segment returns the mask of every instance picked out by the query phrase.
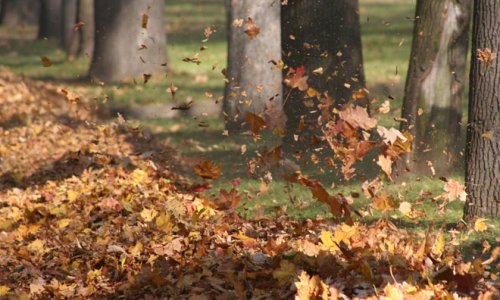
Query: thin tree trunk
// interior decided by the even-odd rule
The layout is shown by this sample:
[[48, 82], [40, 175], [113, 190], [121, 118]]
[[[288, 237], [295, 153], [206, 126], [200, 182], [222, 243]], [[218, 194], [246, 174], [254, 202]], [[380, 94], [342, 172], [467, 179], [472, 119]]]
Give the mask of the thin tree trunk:
[[[283, 59], [286, 66], [295, 69], [304, 67], [309, 86], [322, 94], [326, 93], [334, 102], [335, 107], [339, 107], [351, 100], [352, 93], [364, 87], [365, 83], [363, 67], [359, 13], [359, 4], [357, 0], [289, 0], [287, 4], [282, 6], [282, 37]], [[283, 142], [284, 151], [290, 153], [303, 152], [312, 147], [316, 140], [314, 136], [318, 131], [318, 119], [320, 110], [316, 99], [313, 107], [308, 107], [304, 104], [305, 92], [285, 86], [284, 91], [284, 109], [287, 116], [287, 132]], [[289, 72], [288, 68], [284, 70], [284, 76]]]
[[461, 129], [462, 107], [466, 77], [466, 69], [468, 38], [472, 0], [445, 0], [441, 1], [425, 0], [418, 0], [417, 5], [412, 50], [403, 103], [402, 117], [408, 121], [401, 125], [403, 131], [410, 131], [414, 137], [413, 144], [413, 152], [405, 156], [402, 166], [413, 172], [430, 172], [426, 162], [430, 160], [440, 175], [446, 175], [456, 167], [458, 162], [461, 142]]
[[41, 0], [41, 6], [40, 13], [38, 37], [39, 39], [48, 38], [62, 39], [62, 10], [63, 0]]
[[[67, 60], [72, 60], [79, 56], [84, 55], [90, 58], [93, 52], [94, 44], [95, 21], [94, 18], [94, 0], [77, 0], [75, 4], [71, 2], [68, 15], [75, 17], [73, 24], [71, 27], [71, 31], [68, 30], [69, 42], [66, 46], [67, 56]], [[72, 23], [68, 20], [68, 27]], [[78, 24], [75, 29], [75, 24]]]
[[500, 64], [498, 58], [492, 60], [494, 53], [498, 55], [500, 51], [500, 1], [496, 0], [475, 1], [472, 49], [473, 53], [470, 78], [469, 115], [467, 135], [466, 162], [466, 179], [467, 199], [465, 209], [465, 218], [469, 219], [478, 216], [488, 216], [496, 219], [500, 214], [500, 117], [499, 113], [500, 105]]
[[[223, 108], [227, 123], [226, 127], [231, 130], [239, 129], [245, 116], [245, 112], [251, 112], [260, 116], [266, 111], [274, 113], [282, 112], [282, 78], [281, 69], [276, 65], [281, 59], [280, 1], [274, 0], [254, 0], [250, 1], [234, 0], [228, 0], [228, 33], [229, 37], [227, 77], [228, 81], [226, 87]], [[252, 19], [260, 30], [256, 37], [252, 37], [244, 33]], [[238, 26], [232, 23], [239, 20], [245, 20], [244, 24]]]
[[62, 33], [62, 41], [63, 47], [67, 53], [71, 53], [75, 52], [78, 46], [74, 37], [75, 33], [75, 29], [74, 26], [76, 22], [78, 13], [78, 0], [64, 0], [63, 4]]
[[[96, 26], [95, 49], [90, 70], [90, 76], [104, 82], [117, 82], [149, 73], [153, 73], [166, 70], [167, 57], [166, 52], [166, 35], [164, 23], [164, 0], [146, 0], [142, 1], [130, 0], [122, 0], [120, 1], [95, 1], [95, 22]], [[147, 26], [143, 26], [144, 15], [148, 16]]]
[[40, 8], [40, 4], [39, 1], [29, 0], [2, 0], [2, 8], [0, 18], [0, 24], [8, 26], [27, 25], [33, 25], [38, 24]]

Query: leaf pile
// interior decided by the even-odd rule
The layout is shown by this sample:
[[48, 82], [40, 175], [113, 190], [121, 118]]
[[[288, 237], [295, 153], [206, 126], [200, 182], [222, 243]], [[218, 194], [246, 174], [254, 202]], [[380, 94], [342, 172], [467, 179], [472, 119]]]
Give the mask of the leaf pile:
[[[178, 184], [183, 178], [171, 170], [181, 169], [174, 164], [182, 161], [174, 151], [123, 120], [105, 123], [94, 117], [92, 100], [71, 96], [48, 84], [24, 79], [3, 71], [0, 75], [0, 233], [0, 296], [24, 299], [100, 299], [104, 298], [151, 299], [323, 299], [369, 298], [400, 299], [461, 299], [469, 296], [492, 300], [496, 292], [494, 285], [496, 275], [487, 270], [500, 254], [499, 248], [491, 249], [487, 260], [462, 261], [452, 242], [448, 246], [442, 229], [416, 238], [385, 220], [366, 226], [353, 221], [348, 224], [319, 219], [299, 222], [280, 215], [273, 219], [243, 220], [233, 208], [241, 199], [236, 188], [222, 192], [221, 204], [181, 190]], [[294, 180], [310, 187], [315, 197], [326, 202], [334, 200], [316, 182], [298, 176]], [[198, 173], [208, 178], [215, 178], [221, 172], [214, 165], [200, 163], [197, 167]], [[372, 125], [370, 120], [350, 112], [345, 121]], [[344, 209], [343, 203], [331, 205], [331, 209]]]

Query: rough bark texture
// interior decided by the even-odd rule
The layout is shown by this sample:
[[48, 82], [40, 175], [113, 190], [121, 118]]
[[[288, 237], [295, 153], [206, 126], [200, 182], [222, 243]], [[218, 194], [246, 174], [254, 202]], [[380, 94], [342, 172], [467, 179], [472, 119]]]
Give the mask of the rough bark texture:
[[[431, 172], [425, 161], [431, 161], [437, 172], [441, 175], [446, 175], [456, 167], [462, 142], [461, 135], [462, 102], [466, 78], [466, 68], [468, 41], [468, 36], [470, 25], [471, 0], [445, 0], [441, 1], [425, 0], [419, 0], [417, 4], [412, 51], [405, 89], [402, 117], [409, 121], [402, 124], [402, 131], [409, 130], [414, 137], [413, 152], [404, 157], [403, 166], [413, 172]], [[419, 108], [423, 110], [420, 116], [418, 112]]]
[[[287, 5], [282, 5], [282, 37], [283, 59], [287, 66], [295, 69], [304, 65], [309, 86], [321, 93], [327, 92], [338, 107], [350, 100], [353, 92], [365, 86], [363, 67], [359, 13], [359, 4], [357, 0], [289, 0]], [[303, 103], [305, 92], [284, 86], [284, 109], [287, 116], [287, 132], [283, 144], [285, 152], [295, 152], [309, 149], [314, 140], [319, 113], [311, 113], [311, 111], [319, 111], [317, 106], [308, 109]], [[313, 70], [323, 67], [323, 75], [313, 74]], [[298, 130], [302, 118], [304, 122], [306, 129]], [[300, 135], [297, 142], [294, 135]], [[288, 74], [288, 69], [284, 69], [284, 74]]]
[[31, 0], [3, 0], [0, 18], [0, 24], [8, 26], [27, 25], [33, 25], [38, 24], [40, 8], [40, 4], [39, 1]]
[[73, 6], [70, 13], [75, 18], [74, 23], [81, 23], [84, 25], [75, 30], [73, 25], [71, 31], [68, 31], [70, 42], [66, 45], [67, 57], [70, 61], [80, 55], [85, 55], [89, 57], [92, 55], [94, 46], [95, 27], [94, 12], [94, 0], [77, 0], [77, 3], [72, 3], [76, 8], [76, 14], [73, 13], [75, 9]]
[[[275, 64], [281, 60], [280, 1], [274, 0], [228, 0], [228, 57], [227, 76], [228, 82], [226, 86], [223, 108], [227, 123], [226, 127], [231, 130], [239, 128], [245, 116], [245, 112], [250, 112], [260, 115], [266, 110], [281, 111], [282, 101], [282, 77], [281, 70]], [[245, 23], [241, 27], [233, 26], [234, 20], [247, 20], [252, 19], [260, 30], [259, 34], [253, 39], [244, 32], [248, 27]]]
[[[117, 82], [144, 74], [166, 70], [167, 57], [166, 52], [166, 34], [164, 24], [164, 0], [145, 0], [141, 1], [131, 0], [122, 0], [120, 1], [95, 1], [95, 22], [96, 26], [95, 49], [90, 70], [90, 77], [106, 82]], [[143, 28], [143, 14], [148, 15], [147, 28]]]
[[39, 27], [38, 38], [42, 39], [45, 38], [51, 38], [62, 39], [62, 10], [63, 0], [41, 0], [41, 5], [39, 21]]
[[478, 60], [478, 54], [488, 48], [494, 53], [500, 54], [500, 1], [496, 0], [475, 1], [474, 14], [473, 38], [472, 47], [473, 55], [470, 78], [469, 113], [467, 136], [466, 161], [466, 179], [467, 199], [465, 209], [465, 218], [468, 219], [477, 216], [488, 216], [494, 218], [500, 216], [500, 117], [499, 113], [500, 105], [500, 63], [498, 58], [487, 64], [487, 59]]

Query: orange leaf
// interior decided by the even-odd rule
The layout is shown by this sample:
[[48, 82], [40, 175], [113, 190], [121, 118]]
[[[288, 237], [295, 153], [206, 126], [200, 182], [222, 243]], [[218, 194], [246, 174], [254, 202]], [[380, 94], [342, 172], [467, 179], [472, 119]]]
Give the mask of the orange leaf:
[[41, 56], [40, 58], [43, 66], [46, 67], [50, 67], [52, 64], [51, 60], [46, 56]]
[[259, 116], [254, 114], [250, 112], [246, 112], [245, 116], [246, 122], [250, 125], [251, 129], [251, 131], [255, 134], [259, 134], [257, 133], [266, 127], [266, 123], [263, 118], [259, 117]]
[[220, 166], [209, 160], [202, 160], [201, 162], [194, 166], [194, 173], [204, 179], [213, 179], [213, 180], [221, 176], [221, 171]]

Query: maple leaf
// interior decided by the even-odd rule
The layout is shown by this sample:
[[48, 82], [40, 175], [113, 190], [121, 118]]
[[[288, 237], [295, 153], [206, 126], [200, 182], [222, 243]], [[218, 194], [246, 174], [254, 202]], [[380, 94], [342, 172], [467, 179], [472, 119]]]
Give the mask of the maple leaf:
[[[296, 88], [300, 90], [301, 91], [307, 91], [309, 87], [307, 83], [308, 77], [309, 76], [305, 76], [305, 68], [304, 66], [300, 66], [296, 69], [290, 68], [287, 79], [285, 79], [285, 83], [293, 89]], [[292, 75], [291, 77], [289, 76]]]
[[497, 53], [493, 52], [492, 51], [490, 48], [487, 48], [483, 49], [477, 49], [477, 59], [483, 62], [488, 68], [492, 62], [493, 61], [497, 59]]
[[460, 198], [461, 201], [465, 201], [467, 195], [465, 191], [465, 186], [459, 182], [453, 179], [448, 179], [444, 186], [444, 191], [447, 192], [446, 196], [449, 201], [452, 201], [458, 199], [456, 198]]
[[264, 120], [264, 119], [257, 115], [250, 112], [246, 112], [245, 114], [245, 118], [246, 122], [250, 125], [251, 131], [255, 134], [257, 134], [266, 127], [266, 123]]
[[361, 128], [367, 130], [369, 130], [376, 127], [378, 120], [374, 118], [370, 118], [366, 108], [359, 106], [348, 105], [345, 109], [339, 112], [340, 118], [347, 122], [352, 126], [356, 128]]
[[221, 171], [220, 166], [214, 163], [213, 161], [204, 159], [194, 166], [194, 170], [195, 174], [204, 179], [210, 179], [214, 180], [221, 176], [222, 175]]
[[223, 209], [236, 208], [242, 200], [242, 196], [240, 195], [236, 189], [232, 188], [228, 193], [225, 189], [220, 189], [220, 195], [219, 199], [218, 206], [219, 209]]
[[255, 38], [260, 32], [260, 28], [258, 27], [253, 19], [249, 17], [245, 22], [247, 27], [247, 28], [244, 32], [248, 35], [251, 40]]

